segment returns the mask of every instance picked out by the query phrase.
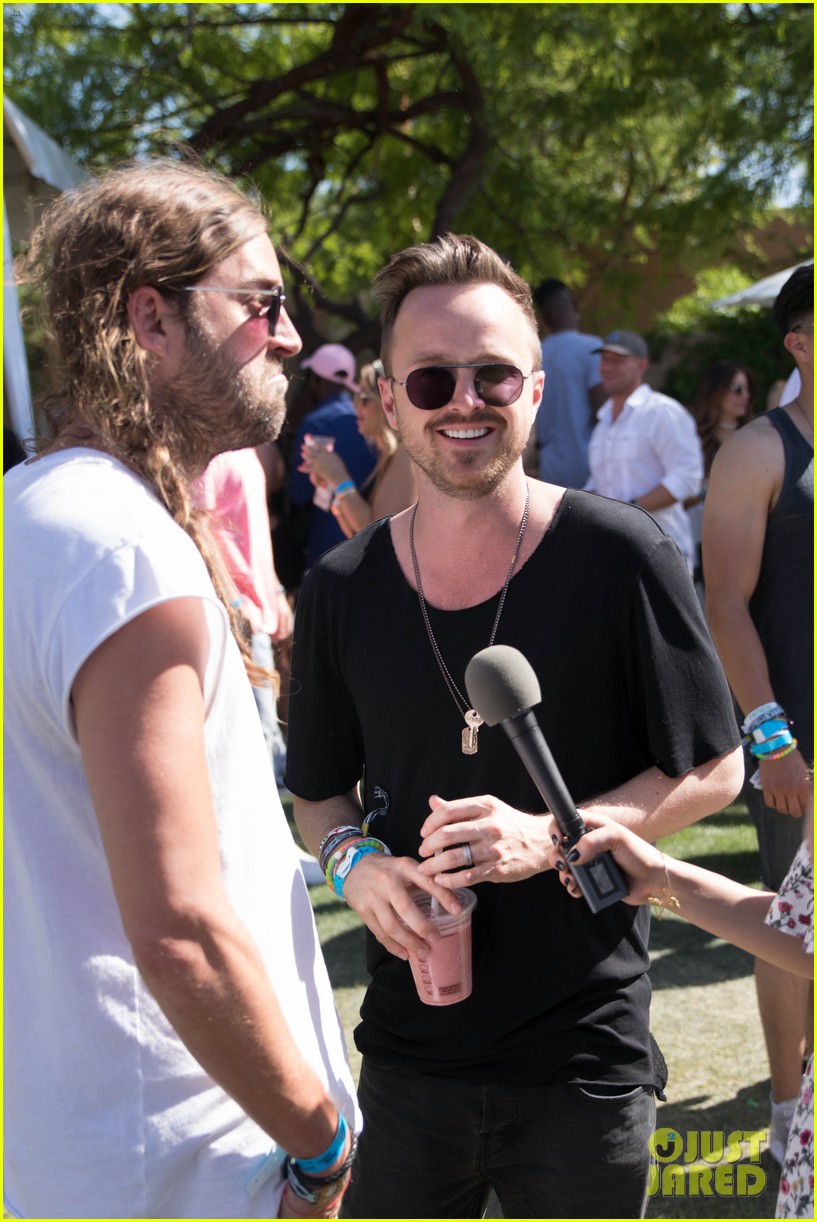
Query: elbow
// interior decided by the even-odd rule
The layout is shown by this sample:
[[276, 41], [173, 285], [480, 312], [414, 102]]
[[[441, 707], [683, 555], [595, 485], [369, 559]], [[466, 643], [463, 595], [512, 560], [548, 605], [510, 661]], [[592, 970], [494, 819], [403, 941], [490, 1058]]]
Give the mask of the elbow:
[[212, 924], [202, 916], [175, 914], [163, 922], [135, 922], [125, 930], [133, 952], [135, 965], [153, 994], [162, 994], [171, 988], [178, 990], [180, 986], [200, 987], [208, 980], [221, 957], [217, 948], [217, 941]]
[[744, 754], [742, 747], [738, 746], [729, 753], [718, 760], [713, 776], [717, 793], [713, 795], [717, 801], [717, 806], [713, 809], [720, 809], [731, 804], [738, 796], [743, 786], [745, 774]]

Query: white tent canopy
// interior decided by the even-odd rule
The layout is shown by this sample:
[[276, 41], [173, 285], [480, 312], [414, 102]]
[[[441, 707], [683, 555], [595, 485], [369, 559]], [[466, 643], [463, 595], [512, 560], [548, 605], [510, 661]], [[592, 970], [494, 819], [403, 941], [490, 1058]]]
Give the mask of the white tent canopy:
[[712, 303], [713, 308], [722, 308], [732, 306], [756, 305], [771, 307], [783, 286], [795, 270], [799, 267], [813, 264], [813, 258], [779, 271], [740, 291]]
[[19, 304], [13, 270], [12, 240], [19, 242], [27, 239], [35, 222], [38, 210], [64, 190], [79, 182], [88, 175], [41, 129], [8, 98], [4, 96], [3, 185], [4, 189], [3, 288], [4, 337], [3, 346], [5, 400], [14, 432], [23, 441], [34, 435], [34, 431], [28, 370], [19, 313]]

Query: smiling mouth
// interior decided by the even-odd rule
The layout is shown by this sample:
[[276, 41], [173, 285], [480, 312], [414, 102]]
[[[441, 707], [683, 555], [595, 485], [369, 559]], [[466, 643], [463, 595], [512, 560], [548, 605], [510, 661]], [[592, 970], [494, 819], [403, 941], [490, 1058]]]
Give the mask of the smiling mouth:
[[439, 431], [447, 437], [458, 440], [466, 440], [479, 439], [488, 435], [492, 430], [488, 428], [462, 428], [458, 429], [452, 428], [444, 428]]

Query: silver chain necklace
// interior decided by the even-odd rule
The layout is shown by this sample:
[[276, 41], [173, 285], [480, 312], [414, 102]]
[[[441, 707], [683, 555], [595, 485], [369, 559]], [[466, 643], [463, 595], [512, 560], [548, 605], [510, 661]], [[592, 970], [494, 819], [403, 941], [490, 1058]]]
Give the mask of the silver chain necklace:
[[[484, 721], [475, 710], [470, 708], [467, 701], [455, 683], [448, 669], [433, 632], [423, 591], [414, 543], [414, 530], [417, 506], [415, 502], [410, 519], [409, 543], [417, 592], [428, 637], [441, 672], [455, 704], [465, 720], [466, 726], [461, 735], [461, 749], [464, 754], [476, 754], [478, 747], [478, 728]], [[493, 645], [510, 583], [528, 523], [530, 503], [530, 487], [529, 482], [526, 486], [526, 501], [511, 563], [502, 589], [496, 614], [488, 645]]]

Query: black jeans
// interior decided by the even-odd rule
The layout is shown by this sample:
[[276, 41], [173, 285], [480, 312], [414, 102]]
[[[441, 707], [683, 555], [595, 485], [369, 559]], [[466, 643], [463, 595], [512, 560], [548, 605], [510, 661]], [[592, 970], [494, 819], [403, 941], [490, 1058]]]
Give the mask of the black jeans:
[[523, 1087], [478, 1083], [380, 1068], [364, 1060], [358, 1093], [365, 1120], [351, 1182], [343, 1202], [343, 1218], [481, 1218], [491, 1185], [495, 1190], [506, 1218], [639, 1218], [646, 1206], [650, 1159], [648, 1141], [655, 1124], [655, 1101], [650, 1088], [585, 1087], [574, 1084]]

